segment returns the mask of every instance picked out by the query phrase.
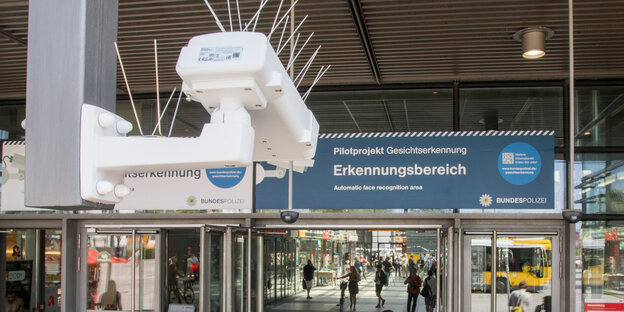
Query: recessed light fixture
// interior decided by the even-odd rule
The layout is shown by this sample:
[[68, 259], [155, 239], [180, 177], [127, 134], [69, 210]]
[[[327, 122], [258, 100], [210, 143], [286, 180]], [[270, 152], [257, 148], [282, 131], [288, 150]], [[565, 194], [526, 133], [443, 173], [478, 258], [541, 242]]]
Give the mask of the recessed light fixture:
[[537, 26], [525, 28], [517, 32], [513, 36], [515, 41], [522, 42], [523, 50], [522, 57], [528, 59], [535, 59], [543, 57], [546, 54], [545, 49], [545, 41], [549, 39], [553, 36], [554, 32], [552, 29], [545, 27]]
[[584, 132], [585, 137], [586, 136], [591, 135], [591, 132], [589, 131], [585, 131], [587, 132]]

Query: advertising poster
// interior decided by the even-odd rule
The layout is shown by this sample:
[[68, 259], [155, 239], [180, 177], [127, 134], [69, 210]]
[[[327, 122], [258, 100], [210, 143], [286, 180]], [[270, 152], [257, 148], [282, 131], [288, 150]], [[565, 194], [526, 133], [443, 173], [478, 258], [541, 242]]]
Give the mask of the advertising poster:
[[20, 306], [25, 311], [30, 311], [30, 302], [32, 287], [32, 277], [33, 261], [7, 261], [6, 264], [7, 277], [6, 286], [6, 298], [4, 311], [21, 311]]
[[[305, 172], [293, 174], [293, 205], [295, 209], [455, 209], [470, 208], [554, 209], [554, 131], [472, 131], [465, 132], [361, 133], [337, 134], [322, 134], [319, 138], [313, 166], [306, 168]], [[256, 189], [256, 209], [283, 209], [287, 208], [288, 178], [264, 178]], [[265, 171], [275, 170], [274, 166], [263, 164]]]
[[253, 170], [249, 167], [239, 167], [235, 168], [204, 169], [125, 174], [125, 184], [134, 190], [114, 208], [118, 210], [218, 210], [226, 212], [250, 212], [252, 205], [252, 178]]
[[39, 208], [24, 207], [24, 189], [25, 167], [25, 145], [23, 141], [7, 141], [3, 143], [2, 150], [2, 182], [1, 189], [2, 193], [0, 205], [0, 210], [5, 211], [30, 211], [43, 210]]
[[[132, 189], [131, 193], [115, 206], [115, 210], [218, 210], [226, 212], [250, 212], [252, 205], [252, 172], [251, 167], [241, 167], [238, 168], [202, 169], [133, 173], [126, 174], [125, 184]], [[25, 145], [23, 141], [4, 142], [3, 148], [2, 191], [0, 210], [5, 211], [32, 211], [45, 209], [24, 207]]]
[[624, 312], [624, 299], [612, 298], [603, 298], [593, 299], [587, 298], [584, 303], [585, 311], [590, 312]]

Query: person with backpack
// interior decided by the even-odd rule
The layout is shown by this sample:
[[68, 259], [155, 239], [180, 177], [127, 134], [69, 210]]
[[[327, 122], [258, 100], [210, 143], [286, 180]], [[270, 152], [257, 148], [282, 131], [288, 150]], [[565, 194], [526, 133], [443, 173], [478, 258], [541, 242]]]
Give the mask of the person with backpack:
[[375, 287], [376, 295], [378, 298], [378, 303], [376, 307], [377, 308], [383, 307], [383, 304], [384, 306], [386, 300], [381, 297], [381, 293], [383, 289], [384, 285], [387, 285], [387, 277], [385, 273], [383, 272], [381, 263], [380, 264], [376, 266], [375, 280]]
[[437, 281], [435, 277], [433, 277], [434, 272], [430, 269], [427, 273], [428, 277], [425, 279], [423, 289], [420, 294], [425, 298], [426, 312], [433, 312], [436, 302], [436, 287]]
[[408, 294], [407, 308], [407, 312], [415, 312], [418, 296], [420, 292], [420, 289], [422, 282], [421, 278], [416, 274], [417, 272], [415, 268], [410, 272], [410, 276], [405, 279], [404, 284], [407, 284], [408, 286], [407, 290]]

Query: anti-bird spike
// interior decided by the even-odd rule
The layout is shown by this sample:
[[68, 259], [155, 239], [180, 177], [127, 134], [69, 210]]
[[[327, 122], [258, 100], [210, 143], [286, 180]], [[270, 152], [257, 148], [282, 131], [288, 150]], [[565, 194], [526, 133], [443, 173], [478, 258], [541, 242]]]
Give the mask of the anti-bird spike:
[[269, 34], [268, 35], [269, 38], [275, 30], [276, 30], [278, 26], [282, 21], [283, 20], [287, 17], [290, 12], [298, 2], [300, 0], [295, 0], [290, 7], [285, 13], [276, 25], [271, 30]]
[[287, 70], [292, 66], [299, 55], [303, 50], [307, 44], [310, 39], [311, 39], [314, 34], [314, 32], [312, 32], [299, 50], [299, 51], [292, 60], [289, 60], [289, 62], [287, 65], [286, 71]]
[[[271, 27], [272, 30], [274, 27], [280, 12], [283, 4], [283, 0], [280, 0], [280, 5], [278, 7], [273, 23]], [[270, 33], [267, 37], [270, 42], [271, 36], [271, 34]]]
[[[306, 15], [301, 21], [295, 29], [291, 34], [286, 41], [287, 42], [289, 42], [293, 35], [298, 31], [301, 26], [305, 21], [307, 19], [308, 15]], [[280, 53], [286, 45], [285, 43], [284, 46], [283, 46], [277, 51], [277, 55], [281, 54]]]

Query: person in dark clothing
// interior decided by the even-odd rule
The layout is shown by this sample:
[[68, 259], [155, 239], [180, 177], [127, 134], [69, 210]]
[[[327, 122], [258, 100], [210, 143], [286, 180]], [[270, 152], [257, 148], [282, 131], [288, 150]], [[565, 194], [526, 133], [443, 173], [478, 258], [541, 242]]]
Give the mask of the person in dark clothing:
[[304, 278], [306, 285], [307, 295], [307, 299], [312, 299], [310, 296], [310, 291], [312, 287], [314, 275], [314, 272], [316, 269], [312, 264], [311, 260], [308, 260], [307, 265], [304, 266], [303, 271]]
[[359, 288], [358, 283], [360, 282], [360, 278], [355, 267], [356, 266], [350, 266], [349, 271], [350, 272], [340, 277], [337, 279], [348, 278], [348, 288], [350, 296], [351, 301], [350, 310], [354, 311], [356, 310], [356, 306], [357, 300], [356, 296], [359, 292]]
[[411, 271], [416, 268], [416, 265], [411, 257], [410, 256], [408, 263], [407, 271], [409, 275]]
[[178, 290], [178, 284], [177, 280], [179, 275], [177, 271], [177, 269], [174, 258], [169, 258], [168, 261], [168, 272], [167, 276], [168, 290], [169, 294], [173, 293], [178, 300], [179, 303], [182, 303], [182, 299]]
[[409, 277], [405, 279], [404, 284], [408, 284], [407, 293], [408, 291], [407, 312], [414, 312], [416, 308], [418, 296], [420, 292], [420, 289], [422, 282], [421, 278], [416, 274], [418, 272], [414, 268], [410, 273]]
[[417, 264], [419, 269], [423, 269], [425, 263], [423, 259], [423, 257], [421, 257], [417, 260]]
[[375, 274], [375, 287], [376, 295], [378, 298], [378, 303], [376, 307], [377, 308], [383, 307], [383, 304], [384, 306], [386, 300], [381, 297], [381, 293], [383, 289], [383, 288], [387, 281], [387, 277], [385, 273], [383, 272], [382, 267], [381, 265], [376, 265], [377, 270]]
[[400, 263], [398, 257], [395, 258], [393, 258], [393, 262], [392, 264], [395, 271], [395, 276], [401, 277], [400, 271], [401, 273], [400, 267]]
[[384, 272], [385, 272], [388, 279], [392, 278], [391, 277], [391, 272], [393, 268], [392, 264], [390, 261], [390, 257], [386, 257], [386, 258], [383, 262]]

